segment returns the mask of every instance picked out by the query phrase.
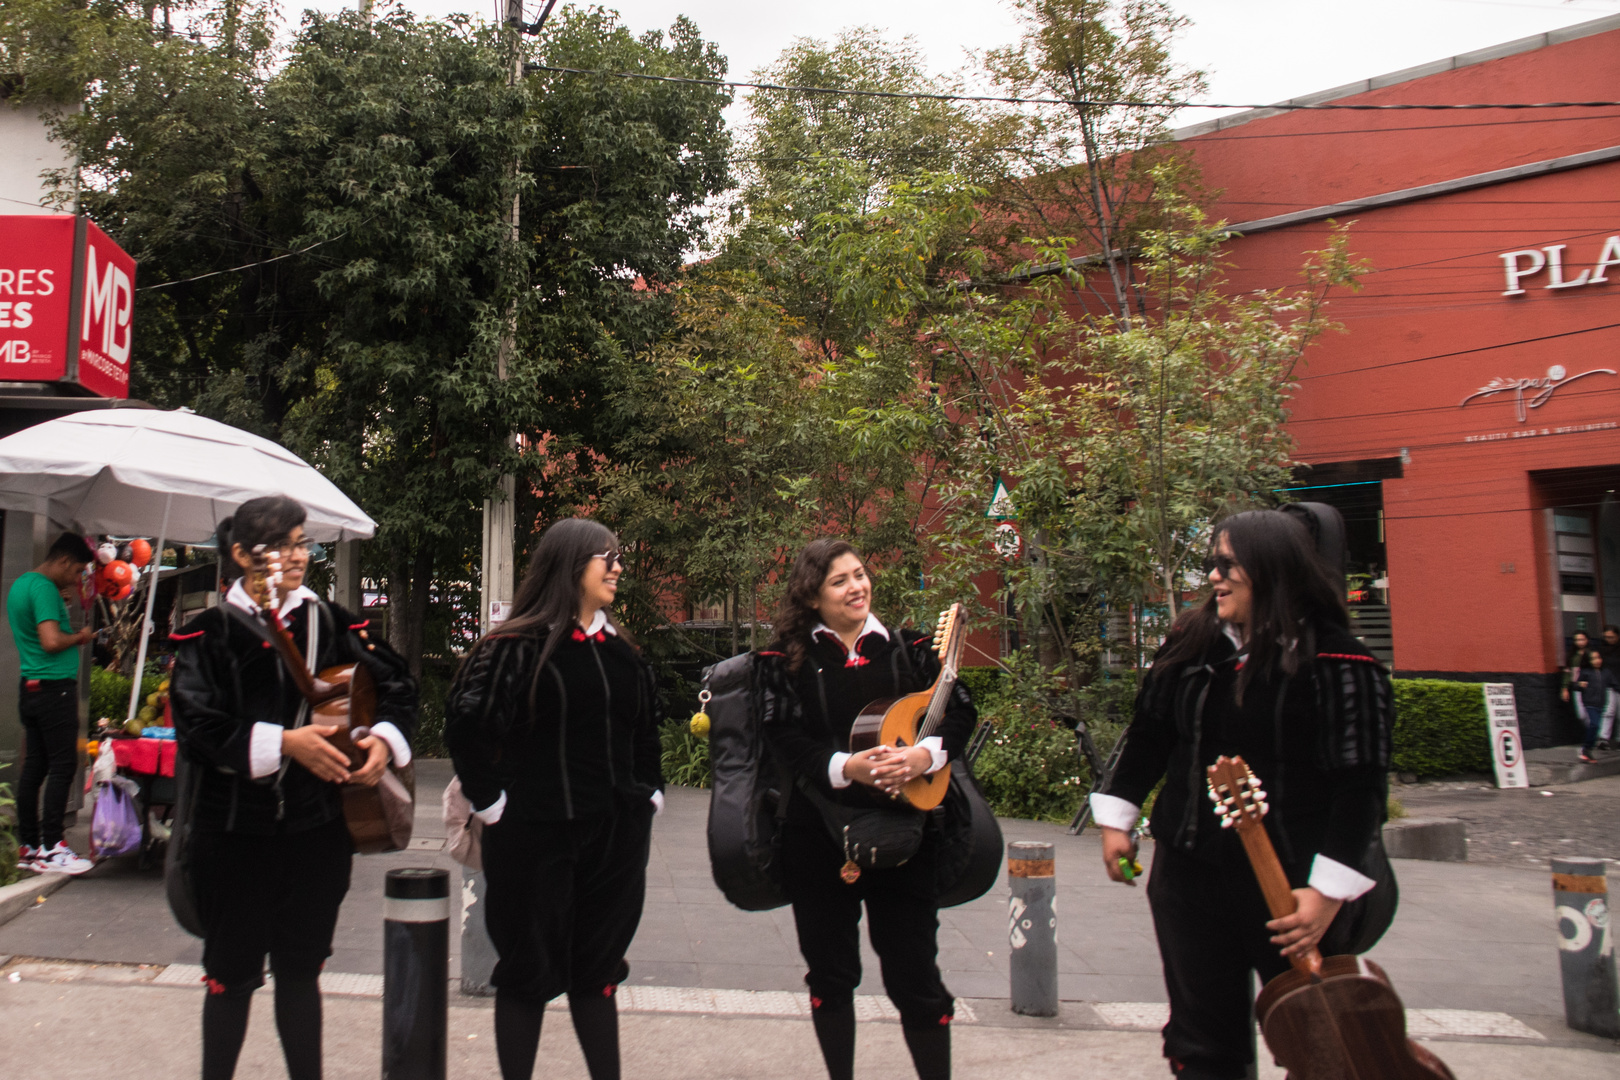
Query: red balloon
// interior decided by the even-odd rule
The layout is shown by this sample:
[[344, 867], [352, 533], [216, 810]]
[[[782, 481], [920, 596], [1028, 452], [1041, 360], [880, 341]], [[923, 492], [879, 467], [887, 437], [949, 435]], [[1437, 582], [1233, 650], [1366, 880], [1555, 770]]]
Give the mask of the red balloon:
[[114, 602], [123, 601], [131, 595], [133, 588], [133, 584], [126, 584], [115, 593], [117, 594], [109, 598]]
[[119, 560], [115, 560], [99, 568], [97, 575], [97, 589], [102, 596], [111, 601], [121, 600], [131, 591], [135, 573], [134, 569], [127, 563]]
[[131, 550], [131, 560], [136, 568], [145, 568], [152, 556], [152, 549], [150, 543], [144, 539], [135, 539], [130, 542], [129, 546]]

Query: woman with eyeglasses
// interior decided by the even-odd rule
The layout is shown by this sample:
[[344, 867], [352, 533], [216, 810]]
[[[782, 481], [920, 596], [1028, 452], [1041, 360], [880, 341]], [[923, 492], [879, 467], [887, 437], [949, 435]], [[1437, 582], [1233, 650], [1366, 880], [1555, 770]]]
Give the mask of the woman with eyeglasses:
[[[252, 994], [264, 981], [265, 958], [274, 974], [274, 1013], [290, 1080], [318, 1080], [322, 1071], [322, 1010], [317, 978], [331, 950], [339, 908], [349, 888], [353, 848], [343, 812], [343, 783], [376, 784], [390, 761], [409, 764], [418, 690], [403, 660], [372, 630], [368, 620], [325, 602], [303, 584], [310, 553], [303, 506], [284, 495], [251, 499], [217, 527], [220, 558], [233, 582], [222, 604], [205, 611], [172, 635], [176, 656], [170, 691], [177, 737], [187, 772], [201, 769], [191, 810], [193, 899], [204, 930], [203, 1080], [230, 1080], [246, 1033]], [[369, 756], [357, 771], [329, 740], [337, 728], [307, 723], [307, 707], [265, 630], [264, 619], [278, 619], [306, 658], [313, 650], [316, 670], [342, 664], [363, 663], [376, 682], [376, 711], [370, 734], [355, 741]], [[280, 582], [267, 581], [262, 572], [270, 561], [280, 564]]]
[[630, 970], [624, 958], [642, 914], [652, 817], [663, 807], [659, 728], [662, 717], [652, 670], [610, 614], [623, 570], [622, 554], [611, 530], [588, 518], [571, 518], [547, 527], [537, 545], [508, 619], [480, 639], [463, 659], [446, 704], [446, 740], [464, 793], [481, 823], [487, 931], [496, 950], [494, 1028], [502, 1080], [530, 1080], [546, 1004], [566, 992], [572, 1021], [592, 1080], [618, 1080], [620, 1061], [615, 992]]
[[[1136, 858], [1135, 826], [1149, 793], [1164, 780], [1150, 817], [1155, 850], [1147, 892], [1159, 942], [1172, 1015], [1164, 1031], [1164, 1053], [1179, 1080], [1238, 1080], [1252, 1061], [1249, 1012], [1251, 971], [1267, 981], [1290, 967], [1288, 958], [1318, 946], [1327, 955], [1365, 951], [1394, 918], [1395, 890], [1379, 837], [1386, 810], [1393, 719], [1390, 676], [1351, 632], [1342, 593], [1302, 523], [1278, 511], [1249, 511], [1218, 523], [1206, 569], [1212, 595], [1178, 619], [1142, 682], [1121, 758], [1104, 792], [1091, 797], [1108, 875], [1126, 881], [1120, 862]], [[1240, 839], [1217, 819], [1206, 793], [1205, 769], [1220, 755], [1243, 756], [1270, 796], [1266, 825], [1299, 904], [1295, 914], [1272, 921]]]

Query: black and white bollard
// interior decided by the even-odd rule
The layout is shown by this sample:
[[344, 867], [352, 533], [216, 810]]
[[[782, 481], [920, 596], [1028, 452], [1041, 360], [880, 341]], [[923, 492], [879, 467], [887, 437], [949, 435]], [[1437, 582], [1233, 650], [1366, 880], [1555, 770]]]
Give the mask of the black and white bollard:
[[445, 1080], [447, 1068], [447, 1027], [450, 896], [448, 870], [426, 868], [389, 869], [385, 877], [384, 917], [385, 921], [382, 1080]]
[[1011, 893], [1009, 904], [1010, 981], [1012, 1010], [1023, 1015], [1049, 1017], [1058, 1015], [1058, 994], [1055, 899], [1054, 845], [1047, 842], [1014, 842], [1008, 845], [1008, 870]]
[[1609, 1038], [1620, 1038], [1620, 988], [1617, 979], [1604, 860], [1589, 858], [1555, 858], [1551, 860], [1553, 892], [1559, 928], [1561, 969], [1567, 1023], [1570, 1028]]

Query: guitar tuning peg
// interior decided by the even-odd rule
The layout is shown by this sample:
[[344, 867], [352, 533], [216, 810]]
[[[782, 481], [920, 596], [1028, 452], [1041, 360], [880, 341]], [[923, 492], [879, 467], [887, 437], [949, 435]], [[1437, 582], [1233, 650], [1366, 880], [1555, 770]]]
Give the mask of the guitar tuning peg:
[[1255, 788], [1252, 793], [1252, 798], [1258, 802], [1264, 802], [1267, 797], [1266, 793], [1263, 789]]

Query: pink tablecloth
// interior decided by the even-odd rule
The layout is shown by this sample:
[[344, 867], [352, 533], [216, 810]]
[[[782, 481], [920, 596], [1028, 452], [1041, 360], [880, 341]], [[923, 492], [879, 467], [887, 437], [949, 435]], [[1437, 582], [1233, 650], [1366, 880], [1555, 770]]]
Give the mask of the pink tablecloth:
[[138, 738], [136, 739], [111, 739], [117, 766], [133, 772], [148, 775], [174, 776], [175, 768], [176, 741]]

